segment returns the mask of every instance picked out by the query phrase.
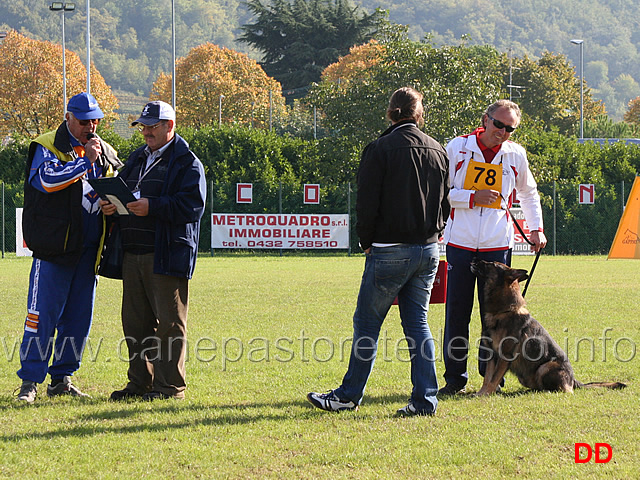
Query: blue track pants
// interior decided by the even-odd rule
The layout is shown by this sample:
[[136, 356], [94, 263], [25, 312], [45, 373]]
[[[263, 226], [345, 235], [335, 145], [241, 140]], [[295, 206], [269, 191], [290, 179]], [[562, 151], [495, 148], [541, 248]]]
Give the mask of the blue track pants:
[[[71, 265], [62, 265], [34, 258], [30, 275], [27, 315], [22, 343], [20, 349], [21, 368], [17, 372], [20, 379], [43, 383], [48, 372], [54, 380], [73, 374], [80, 366], [82, 355], [91, 326], [97, 278], [95, 274], [95, 263], [98, 250], [94, 247], [85, 249], [79, 261]], [[48, 365], [53, 352], [52, 366]]]

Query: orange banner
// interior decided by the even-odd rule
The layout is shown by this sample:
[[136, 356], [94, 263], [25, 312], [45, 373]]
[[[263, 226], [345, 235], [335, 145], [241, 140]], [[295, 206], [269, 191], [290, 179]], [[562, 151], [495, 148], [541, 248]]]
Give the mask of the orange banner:
[[640, 259], [640, 177], [636, 177], [629, 196], [608, 256], [609, 259]]

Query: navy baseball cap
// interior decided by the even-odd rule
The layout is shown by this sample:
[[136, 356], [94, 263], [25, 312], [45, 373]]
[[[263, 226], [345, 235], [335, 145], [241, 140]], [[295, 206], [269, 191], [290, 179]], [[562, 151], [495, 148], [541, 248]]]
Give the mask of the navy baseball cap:
[[97, 100], [90, 94], [85, 92], [82, 92], [72, 97], [68, 102], [67, 111], [73, 114], [75, 118], [79, 120], [102, 119], [104, 115], [98, 104]]
[[175, 121], [175, 112], [170, 105], [162, 101], [153, 101], [146, 104], [142, 111], [141, 116], [136, 121], [132, 122], [131, 126], [135, 126], [139, 123], [146, 125], [153, 125], [162, 120], [171, 120]]

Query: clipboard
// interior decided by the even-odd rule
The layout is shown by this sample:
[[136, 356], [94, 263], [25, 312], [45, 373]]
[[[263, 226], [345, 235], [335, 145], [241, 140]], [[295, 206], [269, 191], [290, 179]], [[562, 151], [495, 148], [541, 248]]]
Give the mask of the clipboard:
[[128, 203], [136, 201], [136, 199], [121, 177], [105, 177], [101, 178], [93, 178], [87, 180], [99, 196], [104, 200], [106, 200], [116, 206], [117, 212], [120, 215], [128, 215], [130, 214], [125, 205]]

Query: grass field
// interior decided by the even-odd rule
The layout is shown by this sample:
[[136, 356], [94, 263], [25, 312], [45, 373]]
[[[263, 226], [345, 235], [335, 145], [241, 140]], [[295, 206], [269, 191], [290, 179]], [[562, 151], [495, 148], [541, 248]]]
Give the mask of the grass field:
[[[573, 394], [529, 393], [510, 374], [502, 394], [487, 399], [468, 396], [441, 401], [435, 418], [395, 418], [395, 411], [406, 404], [410, 390], [409, 366], [397, 311], [393, 306], [382, 331], [378, 358], [360, 411], [335, 414], [314, 409], [304, 400], [308, 391], [325, 391], [338, 386], [347, 367], [352, 315], [363, 265], [363, 256], [271, 257], [232, 255], [200, 258], [190, 288], [188, 387], [185, 401], [108, 403], [109, 393], [125, 386], [127, 365], [119, 318], [121, 287], [118, 281], [100, 279], [91, 339], [74, 382], [92, 399], [47, 398], [43, 386], [34, 405], [19, 405], [12, 391], [19, 385], [17, 348], [22, 336], [30, 259], [11, 257], [0, 260], [0, 478], [204, 478], [288, 478], [383, 478], [479, 478], [640, 479], [639, 418], [640, 262], [631, 260], [608, 261], [602, 257], [542, 257], [527, 295], [530, 310], [567, 352], [581, 381], [616, 380], [630, 384], [623, 391], [579, 390]], [[574, 464], [574, 444], [610, 443], [614, 455], [609, 463]], [[429, 316], [431, 328], [441, 350], [445, 306], [432, 305]], [[470, 391], [477, 391], [481, 384], [474, 359], [470, 361]], [[532, 257], [515, 257], [514, 266], [530, 269]], [[474, 339], [480, 335], [477, 315], [472, 324]], [[445, 369], [440, 358], [437, 365], [439, 378]]]

